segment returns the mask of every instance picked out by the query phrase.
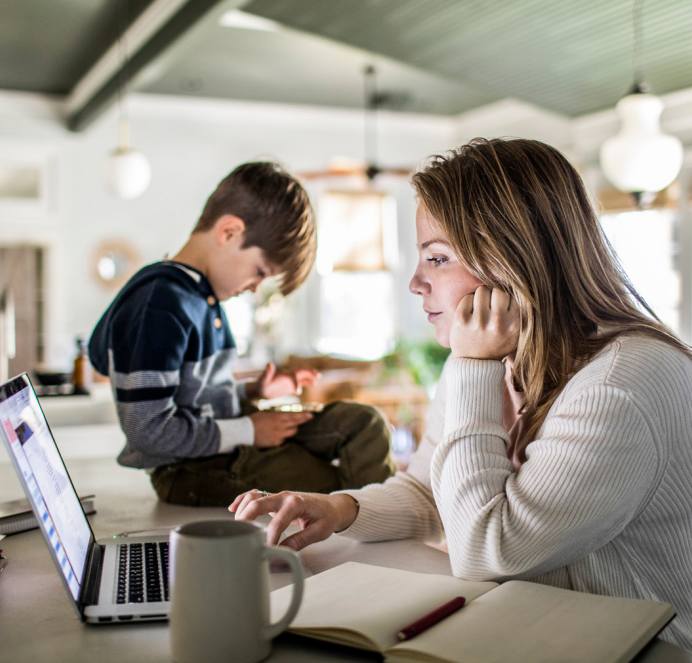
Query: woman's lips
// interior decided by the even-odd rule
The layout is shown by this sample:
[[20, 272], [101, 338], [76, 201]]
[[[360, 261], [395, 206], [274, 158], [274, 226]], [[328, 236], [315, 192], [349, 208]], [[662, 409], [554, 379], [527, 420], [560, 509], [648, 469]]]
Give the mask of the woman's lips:
[[431, 324], [440, 314], [441, 316], [441, 312], [433, 312], [426, 310], [425, 311], [428, 315], [428, 320]]

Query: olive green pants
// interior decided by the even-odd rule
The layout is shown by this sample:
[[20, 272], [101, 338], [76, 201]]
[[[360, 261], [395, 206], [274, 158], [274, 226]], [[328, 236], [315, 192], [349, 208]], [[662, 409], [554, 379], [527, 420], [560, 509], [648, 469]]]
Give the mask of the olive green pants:
[[167, 503], [195, 506], [227, 506], [240, 494], [255, 488], [272, 492], [287, 490], [325, 493], [348, 488], [356, 489], [371, 483], [381, 483], [395, 473], [395, 464], [391, 453], [390, 430], [386, 420], [377, 408], [354, 402], [337, 402], [328, 405], [311, 420], [300, 426], [297, 435], [288, 439], [279, 447], [264, 449], [243, 445], [228, 453], [210, 457], [190, 459], [177, 463], [156, 468], [151, 477], [152, 483], [160, 499]]

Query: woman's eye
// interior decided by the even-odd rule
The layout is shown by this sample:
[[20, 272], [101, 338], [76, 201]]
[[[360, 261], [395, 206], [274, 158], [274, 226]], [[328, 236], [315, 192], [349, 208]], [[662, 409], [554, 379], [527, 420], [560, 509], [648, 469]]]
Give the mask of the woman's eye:
[[431, 262], [436, 266], [438, 266], [445, 263], [447, 260], [447, 258], [437, 257], [432, 257], [425, 259], [429, 262]]
[[257, 271], [258, 276], [262, 279], [266, 278], [265, 277], [265, 272], [260, 268], [258, 268]]

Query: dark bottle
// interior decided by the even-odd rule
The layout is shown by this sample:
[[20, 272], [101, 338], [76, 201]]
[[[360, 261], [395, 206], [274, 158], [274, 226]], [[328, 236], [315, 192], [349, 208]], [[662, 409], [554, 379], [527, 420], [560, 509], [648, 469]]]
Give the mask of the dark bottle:
[[86, 395], [90, 394], [93, 378], [93, 372], [88, 355], [87, 342], [85, 338], [81, 337], [77, 337], [76, 341], [78, 350], [78, 353], [74, 361], [73, 380], [73, 393], [76, 394]]

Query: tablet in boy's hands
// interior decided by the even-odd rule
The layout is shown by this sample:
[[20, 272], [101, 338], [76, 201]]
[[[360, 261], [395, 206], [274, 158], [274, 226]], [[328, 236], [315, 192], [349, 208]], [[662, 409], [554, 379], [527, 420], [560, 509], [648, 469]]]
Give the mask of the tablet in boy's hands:
[[319, 403], [290, 403], [286, 404], [276, 405], [265, 408], [268, 411], [293, 413], [300, 412], [309, 412], [313, 413], [322, 412], [325, 404]]

